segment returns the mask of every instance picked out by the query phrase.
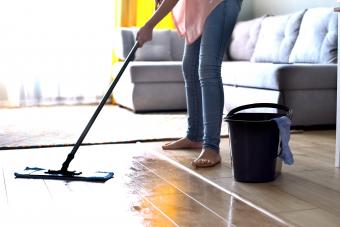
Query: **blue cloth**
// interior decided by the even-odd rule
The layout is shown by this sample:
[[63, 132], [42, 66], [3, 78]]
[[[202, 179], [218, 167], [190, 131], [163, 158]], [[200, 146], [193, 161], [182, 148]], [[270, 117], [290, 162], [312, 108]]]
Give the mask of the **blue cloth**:
[[281, 153], [279, 156], [283, 161], [286, 164], [290, 165], [294, 163], [293, 155], [290, 149], [289, 145], [290, 135], [290, 131], [291, 121], [288, 117], [284, 116], [281, 117], [272, 119], [276, 122], [279, 129], [281, 140]]

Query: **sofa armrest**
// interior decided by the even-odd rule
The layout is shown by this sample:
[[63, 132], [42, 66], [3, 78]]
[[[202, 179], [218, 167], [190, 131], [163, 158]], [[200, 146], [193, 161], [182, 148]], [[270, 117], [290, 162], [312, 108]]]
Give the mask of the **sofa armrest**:
[[[153, 32], [153, 37], [152, 41], [145, 43], [143, 47], [138, 49], [135, 55], [134, 61], [179, 61], [182, 59], [184, 47], [184, 38], [180, 37], [175, 30], [169, 29], [155, 29]], [[125, 60], [128, 54], [134, 45], [135, 39], [136, 34], [138, 30], [134, 27], [127, 27], [125, 28], [120, 28], [115, 30], [113, 47], [116, 55], [120, 60]]]
[[130, 28], [120, 28], [114, 31], [114, 41], [113, 46], [116, 56], [121, 60], [125, 60], [128, 55], [134, 44], [134, 30], [136, 29]]

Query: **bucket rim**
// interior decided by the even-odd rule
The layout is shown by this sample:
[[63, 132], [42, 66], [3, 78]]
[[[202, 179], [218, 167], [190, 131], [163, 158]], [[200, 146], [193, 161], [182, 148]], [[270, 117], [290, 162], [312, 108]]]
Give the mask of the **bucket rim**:
[[275, 121], [273, 119], [265, 120], [239, 120], [229, 119], [225, 119], [226, 122], [235, 122], [250, 123], [267, 123]]
[[[288, 116], [287, 114], [283, 114], [269, 113], [237, 113], [230, 116], [227, 116], [223, 119], [227, 122], [241, 122], [258, 123], [270, 122], [274, 121], [273, 119], [284, 116]], [[251, 120], [245, 119], [232, 119], [239, 114], [270, 114], [277, 115], [270, 119]]]
[[[230, 121], [231, 120], [230, 117], [235, 116], [236, 113], [240, 111], [255, 108], [273, 108], [282, 110], [286, 112], [287, 113], [282, 115], [284, 115], [291, 119], [292, 119], [292, 109], [291, 109], [286, 106], [280, 104], [270, 103], [251, 103], [253, 104], [248, 104], [236, 107], [229, 111], [229, 112], [225, 118], [226, 121]], [[235, 121], [245, 121], [243, 120], [232, 120]], [[264, 121], [272, 121], [270, 120], [261, 120]], [[256, 122], [261, 122], [259, 121], [253, 121]]]

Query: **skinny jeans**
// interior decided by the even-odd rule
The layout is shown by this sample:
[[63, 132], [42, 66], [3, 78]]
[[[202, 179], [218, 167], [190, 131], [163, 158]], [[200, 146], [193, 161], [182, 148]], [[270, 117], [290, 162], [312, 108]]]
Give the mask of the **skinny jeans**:
[[241, 8], [242, 0], [224, 0], [214, 9], [206, 19], [202, 35], [195, 41], [191, 44], [185, 44], [182, 68], [185, 85], [187, 109], [187, 121], [188, 125], [186, 137], [192, 141], [202, 142], [204, 148], [210, 148], [219, 153], [220, 138], [224, 104], [224, 95], [221, 74], [221, 67], [223, 58], [226, 51], [226, 46], [229, 41], [237, 19], [239, 12]]

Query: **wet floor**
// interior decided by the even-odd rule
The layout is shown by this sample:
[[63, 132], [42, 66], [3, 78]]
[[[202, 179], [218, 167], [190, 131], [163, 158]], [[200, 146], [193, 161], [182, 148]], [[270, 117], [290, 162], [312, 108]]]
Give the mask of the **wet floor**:
[[70, 147], [23, 150], [0, 151], [0, 207], [1, 213], [0, 226], [161, 226], [285, 226], [283, 223], [269, 216], [220, 189], [172, 163], [161, 155], [139, 144], [84, 146], [80, 148], [74, 160], [71, 164], [69, 170], [86, 171], [114, 171], [114, 178], [104, 183], [72, 182], [49, 180], [15, 179], [13, 173], [28, 166], [36, 166], [51, 169], [59, 169], [70, 149]]

